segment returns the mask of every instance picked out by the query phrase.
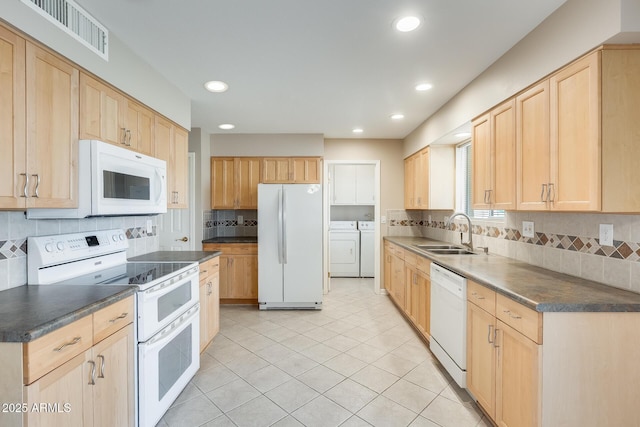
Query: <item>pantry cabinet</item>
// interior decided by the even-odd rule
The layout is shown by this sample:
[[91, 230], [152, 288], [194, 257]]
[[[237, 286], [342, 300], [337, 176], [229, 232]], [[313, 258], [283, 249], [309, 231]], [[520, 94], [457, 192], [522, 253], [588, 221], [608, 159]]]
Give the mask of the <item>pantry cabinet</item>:
[[188, 133], [184, 130], [165, 118], [156, 115], [154, 124], [155, 142], [155, 152], [157, 157], [167, 162], [167, 207], [172, 209], [175, 208], [188, 208]]
[[257, 191], [260, 180], [260, 172], [262, 159], [245, 157], [235, 158], [231, 158], [211, 157], [211, 191], [212, 209], [257, 209]]
[[472, 201], [474, 209], [491, 209], [512, 210], [516, 209], [516, 167], [516, 141], [515, 100], [511, 99], [497, 107], [488, 113], [472, 121], [472, 153], [473, 157], [472, 172]]
[[203, 251], [221, 251], [222, 253], [219, 257], [219, 266], [220, 270], [219, 281], [219, 291], [220, 303], [225, 304], [257, 304], [258, 292], [258, 265], [257, 244], [251, 243], [215, 244], [210, 243], [203, 244]]
[[220, 261], [219, 256], [206, 261], [200, 265], [200, 341], [200, 351], [202, 352], [208, 346], [220, 329], [219, 310], [219, 284], [220, 274], [219, 267]]
[[454, 209], [455, 157], [455, 146], [429, 146], [405, 159], [405, 192], [404, 199], [405, 209]]

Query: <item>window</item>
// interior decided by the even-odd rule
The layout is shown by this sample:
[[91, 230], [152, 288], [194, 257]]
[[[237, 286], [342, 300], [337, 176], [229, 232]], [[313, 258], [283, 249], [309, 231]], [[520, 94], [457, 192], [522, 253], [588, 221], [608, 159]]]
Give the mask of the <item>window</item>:
[[463, 212], [473, 218], [504, 218], [505, 214], [504, 210], [474, 210], [472, 207], [472, 196], [471, 192], [472, 178], [472, 153], [471, 142], [467, 141], [457, 146], [456, 153], [456, 210]]

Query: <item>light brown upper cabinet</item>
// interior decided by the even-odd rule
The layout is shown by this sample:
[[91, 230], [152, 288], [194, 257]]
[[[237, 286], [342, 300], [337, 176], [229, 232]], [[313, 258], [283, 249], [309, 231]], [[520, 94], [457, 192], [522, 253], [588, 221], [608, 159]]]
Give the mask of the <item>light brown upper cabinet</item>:
[[516, 97], [517, 185], [517, 209], [524, 210], [593, 211], [629, 213], [640, 212], [640, 196], [636, 189], [640, 186], [640, 177], [636, 172], [640, 154], [640, 122], [637, 118], [637, 112], [640, 107], [640, 50], [626, 46], [606, 46], [575, 61]]
[[155, 118], [154, 130], [155, 136], [154, 140], [156, 157], [167, 162], [167, 204], [168, 208], [188, 208], [188, 133], [168, 120], [156, 115]]
[[495, 209], [512, 210], [516, 208], [516, 145], [515, 100], [511, 99], [482, 116], [472, 122], [472, 144], [473, 166], [472, 193], [474, 209]]
[[441, 145], [443, 146], [428, 146], [409, 157], [405, 161], [405, 209], [454, 209], [455, 157], [455, 146]]
[[260, 178], [260, 170], [262, 159], [258, 158], [238, 157], [240, 158], [225, 158], [211, 157], [211, 191], [212, 209], [257, 209], [257, 188]]
[[3, 154], [0, 163], [0, 209], [25, 209], [26, 203], [25, 192], [30, 190], [26, 186], [27, 168], [26, 162], [25, 107], [25, 40], [7, 29], [0, 27], [0, 95], [0, 146], [0, 150]]
[[154, 155], [153, 138], [154, 112], [135, 102], [116, 90], [95, 78], [84, 73], [80, 74], [80, 139], [95, 139], [131, 149], [149, 155]]
[[318, 157], [288, 157], [284, 158], [270, 157], [263, 158], [262, 173], [262, 183], [320, 183], [321, 179], [321, 159]]
[[30, 179], [27, 207], [36, 208], [70, 208], [77, 207], [77, 198], [78, 178], [77, 173], [79, 98], [78, 88], [79, 82], [79, 70], [70, 63], [51, 53], [27, 41], [26, 46], [26, 71], [27, 173]]

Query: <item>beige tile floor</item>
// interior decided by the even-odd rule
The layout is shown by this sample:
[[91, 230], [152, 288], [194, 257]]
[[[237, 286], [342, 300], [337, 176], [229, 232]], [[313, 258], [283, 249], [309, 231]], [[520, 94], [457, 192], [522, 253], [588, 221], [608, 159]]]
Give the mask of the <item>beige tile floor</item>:
[[249, 306], [221, 306], [221, 331], [201, 357], [201, 368], [158, 425], [163, 426], [256, 426], [296, 426], [321, 427], [346, 426], [422, 427], [445, 426], [457, 427], [491, 426], [464, 390], [459, 389], [434, 358], [426, 346], [388, 298], [374, 293], [372, 279], [332, 279], [332, 291], [325, 297], [322, 311], [261, 311]]

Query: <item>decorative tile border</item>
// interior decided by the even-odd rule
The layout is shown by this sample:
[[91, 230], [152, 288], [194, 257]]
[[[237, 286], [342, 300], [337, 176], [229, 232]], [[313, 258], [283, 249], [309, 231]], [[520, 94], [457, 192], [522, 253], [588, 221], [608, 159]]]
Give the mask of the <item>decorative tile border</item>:
[[27, 239], [19, 239], [17, 240], [8, 240], [0, 241], [0, 260], [4, 260], [4, 259], [24, 257], [27, 255]]
[[213, 226], [216, 227], [235, 227], [239, 226], [244, 227], [256, 227], [257, 225], [257, 220], [253, 219], [246, 219], [242, 225], [239, 225], [237, 220], [233, 219], [235, 220], [217, 220], [213, 221]]
[[[523, 237], [518, 229], [504, 227], [473, 225], [472, 230], [473, 234], [512, 241], [565, 250], [631, 261], [640, 261], [640, 243], [614, 240], [614, 246], [600, 245], [598, 238], [536, 232], [533, 238]], [[427, 227], [466, 233], [469, 226], [465, 223], [454, 223], [447, 227], [443, 221], [435, 221], [406, 219], [407, 220], [389, 220], [390, 227], [398, 226]]]
[[146, 227], [135, 227], [127, 229], [125, 232], [128, 239], [135, 239], [147, 237], [152, 237], [157, 235], [157, 231], [156, 226], [152, 226], [152, 232], [148, 234]]

